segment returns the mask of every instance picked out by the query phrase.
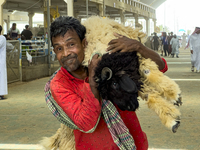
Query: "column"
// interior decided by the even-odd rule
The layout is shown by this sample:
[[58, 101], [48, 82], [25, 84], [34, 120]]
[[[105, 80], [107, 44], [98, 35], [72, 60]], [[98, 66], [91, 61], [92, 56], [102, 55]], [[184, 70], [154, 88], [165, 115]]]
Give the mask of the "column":
[[154, 32], [156, 32], [156, 19], [153, 19], [154, 25]]
[[[0, 25], [3, 26], [3, 5], [5, 4], [6, 0], [0, 0]], [[2, 34], [3, 34], [3, 33], [2, 32]]]
[[133, 15], [135, 19], [135, 28], [139, 27], [138, 26], [138, 14], [135, 14]]
[[8, 14], [7, 21], [7, 32], [10, 28], [10, 16]]
[[106, 12], [105, 8], [105, 4], [103, 0], [103, 4], [100, 4], [98, 5], [99, 9], [99, 16], [104, 17], [105, 17], [105, 12]]
[[122, 10], [120, 10], [120, 12], [121, 24], [125, 25], [125, 20], [124, 11]]
[[148, 17], [143, 18], [146, 20], [146, 32], [147, 36], [150, 35], [150, 21]]
[[28, 13], [29, 19], [29, 28], [32, 28], [33, 26], [33, 19], [34, 13], [30, 12]]
[[67, 4], [67, 14], [68, 16], [72, 16], [73, 17], [74, 16], [73, 12], [74, 14], [73, 4], [74, 0], [64, 0]]
[[[48, 22], [47, 21], [47, 0], [44, 0], [44, 37], [47, 31]], [[51, 0], [49, 0], [49, 6], [51, 6]]]

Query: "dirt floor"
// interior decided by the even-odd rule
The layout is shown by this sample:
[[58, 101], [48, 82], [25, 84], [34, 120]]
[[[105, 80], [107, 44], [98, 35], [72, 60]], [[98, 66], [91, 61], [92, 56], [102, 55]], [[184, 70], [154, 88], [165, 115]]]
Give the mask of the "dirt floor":
[[[157, 115], [147, 107], [144, 101], [140, 101], [140, 108], [137, 112], [142, 128], [147, 134], [150, 149], [177, 149], [200, 150], [200, 97], [200, 73], [193, 72], [189, 71], [191, 67], [189, 50], [180, 50], [180, 58], [163, 57], [168, 61], [169, 70], [166, 75], [175, 80], [179, 85], [182, 91], [182, 96], [183, 104], [180, 108], [182, 115], [181, 125], [176, 133], [173, 133], [163, 125]], [[7, 95], [7, 99], [0, 101], [0, 149], [21, 149], [19, 148], [10, 148], [8, 144], [37, 144], [44, 137], [53, 135], [59, 127], [60, 124], [49, 111], [46, 105], [44, 95], [44, 84], [48, 81], [48, 77], [28, 82], [17, 82], [8, 85], [9, 89], [9, 95]], [[25, 148], [28, 149], [35, 149], [33, 148]], [[187, 79], [194, 79], [190, 81]], [[6, 143], [8, 147], [5, 147]]]

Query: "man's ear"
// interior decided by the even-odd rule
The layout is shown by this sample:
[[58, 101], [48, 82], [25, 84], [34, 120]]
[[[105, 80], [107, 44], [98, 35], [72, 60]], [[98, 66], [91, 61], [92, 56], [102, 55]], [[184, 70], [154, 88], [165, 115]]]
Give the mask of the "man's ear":
[[82, 45], [84, 49], [85, 49], [88, 44], [86, 40], [86, 39], [85, 37], [82, 41]]

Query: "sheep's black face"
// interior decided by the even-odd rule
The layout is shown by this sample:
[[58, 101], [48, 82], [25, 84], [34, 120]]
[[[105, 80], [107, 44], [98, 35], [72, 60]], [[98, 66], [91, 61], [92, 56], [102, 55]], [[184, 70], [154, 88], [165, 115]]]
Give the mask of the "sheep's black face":
[[98, 84], [98, 88], [101, 95], [103, 99], [109, 100], [114, 103], [122, 110], [135, 111], [139, 106], [138, 99], [137, 101], [138, 93], [138, 89], [139, 91], [141, 87], [140, 76], [138, 71], [139, 65], [138, 58], [135, 51], [131, 53], [118, 53], [106, 54], [102, 56], [102, 60], [99, 63], [95, 71], [95, 79]]

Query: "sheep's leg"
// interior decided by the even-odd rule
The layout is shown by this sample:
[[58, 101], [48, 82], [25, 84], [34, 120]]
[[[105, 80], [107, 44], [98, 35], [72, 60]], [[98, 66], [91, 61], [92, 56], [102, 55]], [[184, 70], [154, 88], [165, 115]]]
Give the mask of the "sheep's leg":
[[43, 138], [43, 139], [40, 143], [41, 146], [43, 146], [43, 149], [48, 150], [75, 150], [75, 140], [74, 136], [73, 129], [68, 128], [68, 127], [63, 124], [61, 124], [61, 126], [53, 136], [49, 137], [47, 137]]
[[163, 89], [164, 95], [169, 102], [170, 100], [173, 104], [178, 106], [182, 105], [182, 100], [181, 91], [177, 84], [173, 81], [169, 81], [168, 83], [170, 83], [169, 86], [166, 86], [166, 84], [164, 84], [165, 86], [161, 89]]
[[149, 94], [148, 97], [147, 103], [148, 107], [156, 112], [160, 118], [162, 123], [167, 127], [173, 131], [175, 133], [180, 125], [180, 115], [181, 115], [179, 110], [172, 104], [168, 102], [160, 96], [157, 94]]

